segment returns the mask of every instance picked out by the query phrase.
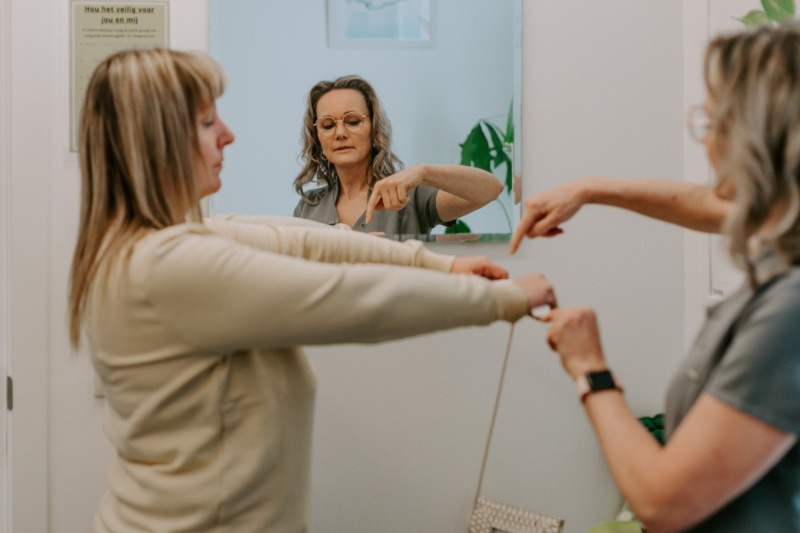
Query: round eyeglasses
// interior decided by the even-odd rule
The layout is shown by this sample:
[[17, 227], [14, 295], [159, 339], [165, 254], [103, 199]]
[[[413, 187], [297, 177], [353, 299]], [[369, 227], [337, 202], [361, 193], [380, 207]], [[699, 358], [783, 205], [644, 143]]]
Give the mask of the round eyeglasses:
[[689, 107], [687, 113], [687, 126], [690, 137], [696, 142], [701, 143], [706, 141], [712, 128], [712, 122], [704, 105], [696, 104]]
[[342, 123], [348, 132], [355, 132], [361, 129], [365, 121], [370, 116], [355, 112], [348, 112], [341, 119], [337, 120], [328, 115], [319, 117], [314, 124], [319, 134], [326, 137], [332, 136], [336, 129], [337, 123]]

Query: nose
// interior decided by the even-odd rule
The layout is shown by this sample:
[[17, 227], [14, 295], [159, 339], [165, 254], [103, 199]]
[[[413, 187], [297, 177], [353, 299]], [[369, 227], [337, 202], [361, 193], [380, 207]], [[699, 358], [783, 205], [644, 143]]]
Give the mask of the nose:
[[223, 122], [223, 132], [220, 138], [220, 142], [221, 146], [225, 146], [234, 142], [235, 136], [232, 131], [227, 125], [227, 124]]
[[336, 121], [335, 130], [335, 136], [338, 138], [348, 137], [347, 136], [349, 132], [346, 127], [343, 120], [338, 120], [340, 121]]

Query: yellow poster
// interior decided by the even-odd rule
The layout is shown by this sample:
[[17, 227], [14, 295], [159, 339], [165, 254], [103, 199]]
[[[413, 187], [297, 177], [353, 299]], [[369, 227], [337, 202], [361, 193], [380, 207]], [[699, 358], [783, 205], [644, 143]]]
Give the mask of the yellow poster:
[[169, 44], [169, 0], [160, 0], [129, 2], [109, 0], [103, 2], [71, 0], [71, 32], [70, 69], [71, 81], [70, 146], [73, 151], [77, 150], [77, 135], [78, 121], [83, 99], [89, 79], [95, 68], [103, 59], [120, 50], [159, 47], [167, 48]]

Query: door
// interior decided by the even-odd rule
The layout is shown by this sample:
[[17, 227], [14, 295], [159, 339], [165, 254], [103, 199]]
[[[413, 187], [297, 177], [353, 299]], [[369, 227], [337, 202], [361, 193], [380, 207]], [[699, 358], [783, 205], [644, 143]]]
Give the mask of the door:
[[0, 176], [0, 210], [0, 251], [2, 304], [0, 308], [2, 387], [5, 394], [5, 374], [12, 375], [14, 386], [14, 404], [12, 412], [6, 410], [4, 393], [2, 398], [3, 456], [2, 521], [7, 533], [48, 532], [47, 484], [48, 454], [47, 410], [48, 298], [48, 217], [47, 178], [49, 165], [45, 132], [49, 130], [48, 84], [49, 50], [53, 43], [52, 14], [39, 1], [21, 0], [0, 0], [0, 66], [2, 73], [0, 80]]
[[7, 146], [8, 132], [7, 96], [8, 92], [8, 5], [6, 0], [0, 0], [0, 533], [10, 532], [9, 494], [10, 476], [10, 462], [8, 452], [7, 395], [6, 382], [8, 363], [8, 295], [7, 286], [9, 261], [7, 234], [9, 230], [8, 215], [9, 211], [8, 200]]

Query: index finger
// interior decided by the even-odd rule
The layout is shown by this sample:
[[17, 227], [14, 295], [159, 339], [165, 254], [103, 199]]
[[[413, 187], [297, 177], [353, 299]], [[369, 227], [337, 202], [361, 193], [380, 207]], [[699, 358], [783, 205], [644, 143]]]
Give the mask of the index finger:
[[378, 204], [381, 200], [381, 196], [375, 188], [372, 192], [368, 202], [365, 218], [366, 223], [369, 223], [375, 210], [376, 210]]
[[523, 237], [533, 225], [534, 221], [534, 214], [530, 211], [525, 210], [523, 213], [512, 237], [510, 245], [510, 254], [513, 255], [517, 250]]

